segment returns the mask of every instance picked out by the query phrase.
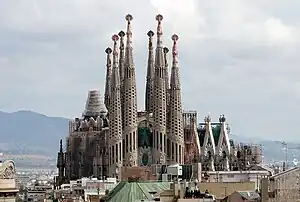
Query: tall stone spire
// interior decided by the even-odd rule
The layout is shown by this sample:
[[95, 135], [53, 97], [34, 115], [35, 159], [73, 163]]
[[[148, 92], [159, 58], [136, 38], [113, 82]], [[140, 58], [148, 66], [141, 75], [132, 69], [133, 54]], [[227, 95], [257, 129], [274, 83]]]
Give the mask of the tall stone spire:
[[[120, 46], [119, 51], [120, 49], [119, 62], [120, 83], [121, 101], [121, 105], [122, 115], [124, 114], [124, 97], [125, 99], [124, 90], [124, 74], [125, 56], [125, 48], [124, 39], [125, 33], [124, 31], [120, 31], [118, 34], [120, 38]], [[123, 118], [125, 118], [122, 116], [122, 123], [124, 122]]]
[[112, 71], [111, 90], [111, 101], [109, 110], [110, 116], [109, 139], [109, 170], [110, 176], [115, 176], [119, 175], [120, 171], [123, 162], [123, 158], [122, 150], [123, 152], [122, 143], [122, 123], [121, 116], [122, 118], [121, 109], [120, 84], [120, 80], [118, 62], [118, 51], [117, 42], [119, 39], [118, 35], [113, 35], [112, 39], [114, 43], [113, 54], [113, 67]]
[[58, 153], [57, 162], [57, 166], [59, 174], [58, 177], [58, 182], [59, 186], [64, 183], [65, 175], [65, 153], [63, 151], [62, 138], [60, 141], [60, 149]]
[[62, 153], [63, 152], [63, 148], [62, 139], [60, 141], [60, 153]]
[[106, 74], [106, 83], [105, 87], [104, 102], [107, 108], [109, 108], [110, 101], [110, 97], [111, 81], [111, 57], [112, 49], [108, 47], [105, 51], [107, 55], [107, 59], [106, 66], [107, 67]]
[[163, 50], [164, 54], [164, 58], [165, 62], [164, 64], [165, 70], [165, 82], [167, 91], [168, 91], [170, 87], [169, 84], [169, 78], [170, 80], [169, 76], [168, 61], [167, 57], [169, 52], [169, 49], [166, 47], [165, 46]]
[[175, 163], [184, 164], [184, 136], [182, 116], [181, 90], [180, 80], [179, 75], [178, 58], [178, 54], [177, 43], [179, 37], [175, 33], [172, 37], [173, 43], [172, 53], [173, 57], [173, 62], [171, 71], [170, 88], [170, 101], [169, 110], [171, 121], [170, 119], [170, 124], [169, 139], [171, 143], [171, 151], [174, 151], [174, 153], [171, 153], [171, 162]]
[[154, 66], [154, 57], [153, 44], [153, 40], [154, 32], [150, 30], [147, 34], [149, 38], [149, 42], [148, 49], [149, 50], [148, 55], [148, 64], [147, 71], [146, 84], [145, 103], [145, 110], [148, 112], [153, 112], [153, 106], [154, 102], [153, 98], [154, 78], [155, 71]]
[[166, 93], [166, 97], [167, 113], [167, 132], [170, 126], [170, 124], [169, 124], [171, 119], [169, 111], [169, 106], [168, 108], [170, 101], [170, 93], [169, 78], [170, 80], [169, 75], [168, 66], [168, 61], [167, 57], [169, 52], [169, 49], [166, 47], [163, 48], [164, 56], [164, 63], [165, 67], [164, 65], [165, 71], [165, 79]]
[[120, 45], [119, 50], [120, 48], [119, 63], [119, 67], [120, 77], [121, 85], [122, 87], [122, 83], [124, 78], [124, 70], [125, 54], [125, 48], [124, 39], [125, 33], [124, 31], [120, 31], [118, 34], [120, 38]]
[[154, 88], [154, 97], [155, 99], [153, 108], [154, 108], [153, 115], [154, 119], [153, 130], [153, 141], [154, 155], [153, 159], [154, 163], [158, 163], [162, 164], [166, 163], [166, 138], [167, 140], [166, 133], [166, 113], [167, 109], [166, 104], [166, 95], [165, 72], [165, 63], [163, 50], [162, 37], [163, 34], [162, 29], [162, 24], [163, 16], [159, 14], [155, 17], [158, 22], [157, 31], [157, 44], [155, 56], [155, 65]]
[[124, 97], [123, 104], [124, 107], [123, 112], [124, 112], [123, 119], [123, 128], [124, 150], [125, 154], [124, 155], [125, 159], [124, 164], [126, 166], [137, 166], [137, 107], [137, 99], [136, 84], [135, 69], [133, 61], [132, 44], [132, 33], [131, 22], [133, 18], [130, 14], [126, 15], [127, 25], [127, 33], [126, 31], [127, 40], [125, 50], [124, 80], [123, 83], [124, 87], [124, 91], [123, 93]]

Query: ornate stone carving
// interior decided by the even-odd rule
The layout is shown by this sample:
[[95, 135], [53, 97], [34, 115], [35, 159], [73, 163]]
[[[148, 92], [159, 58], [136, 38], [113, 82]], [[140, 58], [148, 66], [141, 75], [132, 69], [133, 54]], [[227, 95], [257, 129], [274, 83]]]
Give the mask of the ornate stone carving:
[[161, 164], [165, 164], [166, 162], [166, 153], [162, 152], [160, 152], [160, 159], [159, 159]]
[[129, 153], [129, 160], [128, 158], [129, 162], [129, 165], [132, 166], [134, 165], [134, 160], [133, 153]]
[[137, 154], [136, 152], [130, 152], [127, 154], [127, 158], [128, 166], [136, 166]]
[[152, 153], [150, 148], [145, 148], [141, 147], [140, 149], [139, 147], [139, 165], [142, 166], [151, 165], [152, 163]]
[[13, 162], [11, 161], [5, 161], [2, 165], [0, 169], [0, 179], [14, 179], [15, 177], [15, 167]]

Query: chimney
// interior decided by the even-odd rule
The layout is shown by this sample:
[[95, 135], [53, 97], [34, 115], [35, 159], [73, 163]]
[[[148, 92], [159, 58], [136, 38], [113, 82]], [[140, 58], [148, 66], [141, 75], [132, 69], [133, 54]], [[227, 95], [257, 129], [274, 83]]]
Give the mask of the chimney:
[[180, 181], [178, 185], [180, 188], [180, 198], [183, 199], [185, 194], [185, 190], [184, 183], [180, 183]]
[[268, 187], [268, 178], [262, 178], [261, 181], [261, 202], [268, 202], [269, 198]]
[[180, 188], [180, 184], [174, 182], [174, 196], [178, 196], [180, 194], [178, 193]]
[[187, 186], [187, 182], [185, 178], [183, 182], [184, 190], [185, 190]]

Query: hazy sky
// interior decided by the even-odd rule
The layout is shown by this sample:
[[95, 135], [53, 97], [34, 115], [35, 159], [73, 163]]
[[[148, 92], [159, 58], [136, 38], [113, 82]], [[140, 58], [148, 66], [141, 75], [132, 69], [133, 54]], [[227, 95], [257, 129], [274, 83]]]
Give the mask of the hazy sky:
[[147, 31], [156, 29], [155, 15], [161, 13], [164, 17], [164, 44], [170, 47], [172, 34], [176, 32], [179, 36], [181, 78], [184, 109], [197, 110], [199, 114], [198, 118], [200, 122], [209, 112], [216, 121], [220, 113], [226, 114], [233, 133], [237, 135], [278, 139], [300, 140], [297, 116], [300, 112], [300, 47], [299, 0], [221, 0], [210, 1], [204, 0], [120, 0], [110, 1], [88, 0], [0, 0], [0, 111], [15, 111], [21, 109], [27, 109], [53, 116], [73, 117], [80, 115], [83, 110], [88, 90], [99, 89], [103, 92], [105, 75], [105, 48], [112, 45], [111, 36], [127, 26], [124, 17], [128, 12], [133, 15], [133, 41], [137, 78], [139, 109], [144, 108], [144, 92], [147, 55]]

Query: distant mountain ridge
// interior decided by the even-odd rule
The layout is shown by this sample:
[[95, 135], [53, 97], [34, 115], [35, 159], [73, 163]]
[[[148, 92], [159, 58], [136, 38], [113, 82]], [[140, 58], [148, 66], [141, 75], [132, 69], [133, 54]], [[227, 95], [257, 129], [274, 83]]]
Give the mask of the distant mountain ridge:
[[[56, 156], [59, 146], [59, 141], [62, 137], [64, 141], [68, 134], [68, 125], [69, 119], [60, 117], [51, 117], [31, 111], [25, 111], [23, 110], [11, 113], [0, 112], [0, 125], [1, 129], [0, 136], [0, 152], [8, 152], [14, 154], [35, 154], [44, 155], [52, 157]], [[275, 141], [263, 140], [234, 135], [230, 135], [230, 138], [237, 142], [241, 142], [246, 143], [250, 142], [256, 144], [262, 144], [265, 159], [272, 160], [279, 160], [285, 159], [285, 152], [281, 149], [283, 149], [282, 145], [280, 141]], [[290, 149], [288, 157], [289, 159], [298, 158], [300, 150]], [[288, 143], [288, 148], [295, 148], [300, 145], [296, 143]]]
[[59, 145], [59, 139], [66, 137], [68, 132], [68, 124], [69, 120], [65, 118], [57, 117], [51, 117], [31, 111], [22, 110], [22, 111], [13, 112], [13, 113], [0, 112], [0, 125], [1, 129], [0, 136], [0, 151], [8, 151], [12, 153], [23, 154], [35, 154], [52, 155], [56, 153], [58, 149]]

